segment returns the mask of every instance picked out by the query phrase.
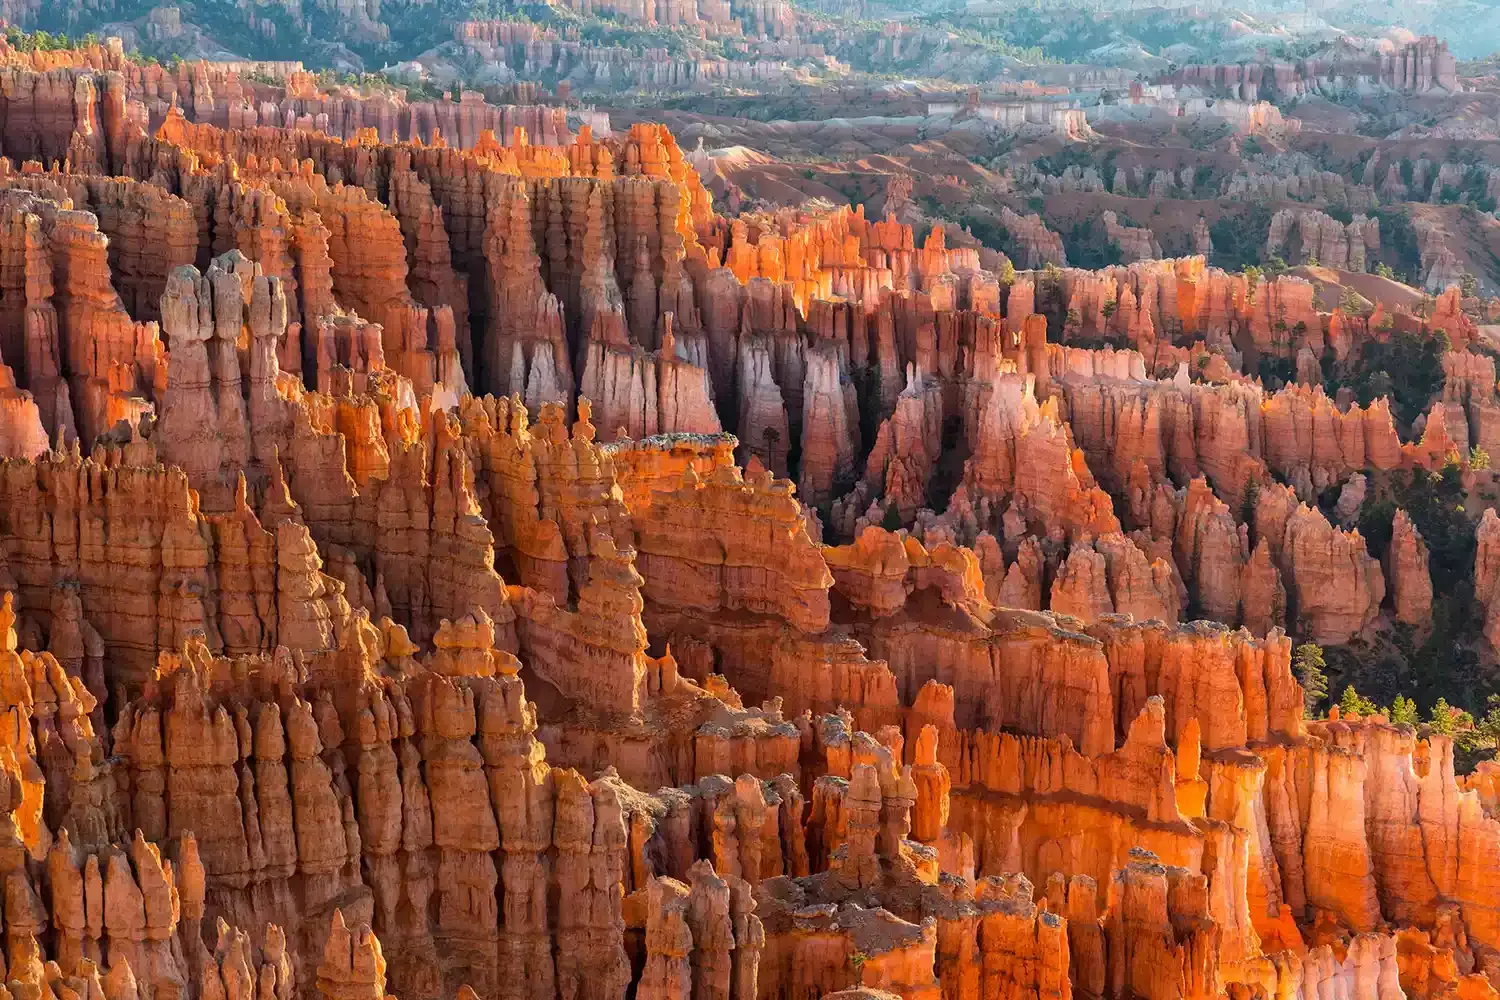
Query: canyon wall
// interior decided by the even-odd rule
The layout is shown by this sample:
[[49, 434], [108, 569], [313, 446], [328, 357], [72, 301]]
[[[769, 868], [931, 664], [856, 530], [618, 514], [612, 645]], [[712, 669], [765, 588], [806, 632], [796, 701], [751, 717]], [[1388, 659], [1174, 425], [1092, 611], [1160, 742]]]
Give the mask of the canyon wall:
[[[1491, 433], [1494, 367], [1454, 350], [1449, 387], [1404, 441], [1385, 397], [1362, 406], [1298, 381], [1273, 391], [1241, 372], [1242, 352], [1349, 356], [1379, 325], [1320, 307], [1306, 279], [1234, 276], [1187, 257], [1089, 271], [1065, 267], [1046, 227], [1025, 229], [1038, 271], [994, 272], [937, 226], [919, 247], [908, 225], [848, 208], [719, 214], [672, 134], [660, 125], [536, 146], [482, 129], [468, 147], [262, 125], [229, 130], [173, 111], [149, 134], [135, 116], [107, 117], [81, 85], [65, 118], [37, 127], [37, 146], [0, 172], [0, 713], [0, 868], [5, 874], [4, 948], [12, 997], [523, 998], [1026, 997], [1489, 997], [1500, 968], [1500, 821], [1486, 777], [1459, 778], [1450, 736], [1372, 716], [1305, 719], [1293, 640], [1335, 644], [1432, 614], [1428, 541], [1403, 511], [1383, 564], [1325, 495], [1388, 472], [1433, 471]], [[1489, 512], [1479, 527], [1475, 597], [1494, 608], [1500, 522]], [[1364, 232], [1323, 234], [1347, 250]]]

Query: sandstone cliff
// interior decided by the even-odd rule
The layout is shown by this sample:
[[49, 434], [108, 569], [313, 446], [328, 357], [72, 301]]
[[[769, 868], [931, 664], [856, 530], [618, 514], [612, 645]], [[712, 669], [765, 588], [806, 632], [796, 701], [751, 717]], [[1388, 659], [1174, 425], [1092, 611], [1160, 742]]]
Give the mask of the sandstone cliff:
[[[500, 142], [476, 102], [447, 102], [455, 144], [387, 117], [353, 132], [221, 124], [208, 70], [179, 80], [196, 113], [166, 112], [155, 136], [115, 120], [117, 85], [90, 73], [7, 70], [3, 136], [48, 118], [7, 154], [64, 152], [73, 170], [0, 172], [0, 351], [7, 368], [0, 476], [0, 848], [8, 988], [14, 998], [559, 998], [962, 997], [1484, 997], [1500, 939], [1492, 870], [1500, 845], [1493, 781], [1457, 778], [1450, 739], [1373, 719], [1305, 720], [1293, 642], [1344, 643], [1393, 619], [1421, 627], [1435, 601], [1426, 540], [1403, 512], [1382, 565], [1350, 525], [1384, 473], [1429, 468], [1488, 433], [1494, 370], [1455, 350], [1420, 441], [1401, 443], [1385, 399], [1361, 407], [1307, 383], [1270, 391], [1246, 375], [1244, 357], [1345, 357], [1371, 330], [1320, 305], [1308, 280], [1258, 281], [1160, 254], [1137, 227], [1112, 226], [1139, 259], [1124, 267], [1001, 276], [938, 227], [919, 246], [908, 225], [843, 207], [720, 215], [670, 132], [644, 123], [617, 137]], [[1500, 522], [1490, 510], [1479, 523], [1474, 585], [1491, 641], [1500, 645]], [[1373, 234], [1298, 216], [1279, 239], [1351, 263]], [[1059, 234], [1016, 216], [1023, 264], [1064, 263]], [[1462, 329], [1453, 295], [1435, 313]]]

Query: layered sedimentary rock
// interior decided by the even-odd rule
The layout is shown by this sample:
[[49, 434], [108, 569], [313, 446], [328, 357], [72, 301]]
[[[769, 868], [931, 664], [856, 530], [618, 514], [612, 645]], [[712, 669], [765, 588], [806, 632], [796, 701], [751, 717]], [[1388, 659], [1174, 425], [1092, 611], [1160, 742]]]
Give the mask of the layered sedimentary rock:
[[1492, 648], [1500, 649], [1500, 517], [1496, 517], [1492, 509], [1486, 509], [1476, 532], [1476, 549], [1474, 573], [1475, 598], [1486, 611], [1484, 632]]
[[[1375, 336], [1363, 321], [1321, 310], [1308, 280], [1259, 281], [1161, 255], [1138, 228], [1104, 221], [1140, 261], [1104, 270], [998, 274], [938, 226], [919, 246], [909, 226], [848, 209], [717, 214], [688, 158], [659, 125], [545, 145], [495, 139], [475, 102], [449, 102], [458, 142], [392, 142], [390, 118], [344, 139], [302, 128], [219, 128], [211, 83], [186, 88], [203, 116], [167, 113], [156, 136], [106, 118], [91, 75], [14, 74], [58, 110], [72, 171], [0, 173], [0, 345], [5, 363], [0, 509], [0, 850], [9, 988], [14, 997], [519, 998], [1030, 997], [1481, 996], [1500, 941], [1494, 886], [1500, 839], [1492, 781], [1456, 778], [1451, 740], [1372, 719], [1305, 720], [1294, 642], [1344, 643], [1390, 616], [1420, 627], [1434, 600], [1426, 541], [1401, 513], [1382, 566], [1350, 524], [1387, 472], [1431, 469], [1487, 433], [1494, 369], [1456, 350], [1420, 441], [1402, 443], [1385, 399], [1361, 406], [1304, 384], [1269, 391], [1242, 370], [1253, 352], [1312, 369]], [[1474, 589], [1493, 642], [1500, 638], [1500, 520], [1479, 522]], [[1065, 264], [1060, 236], [1019, 215], [1006, 222], [1022, 265]], [[1370, 235], [1318, 228], [1320, 262]], [[1461, 331], [1462, 302], [1451, 296], [1435, 314]], [[1310, 505], [1339, 490], [1340, 525]]]
[[1380, 250], [1379, 222], [1361, 215], [1345, 225], [1319, 211], [1285, 209], [1273, 215], [1266, 243], [1266, 255], [1282, 255], [1296, 263], [1318, 263], [1329, 268], [1365, 271], [1367, 254]]
[[1111, 211], [1105, 211], [1100, 218], [1107, 241], [1119, 247], [1122, 260], [1126, 262], [1159, 259], [1162, 255], [1160, 243], [1149, 229], [1122, 224], [1117, 214]]
[[1317, 57], [1286, 64], [1250, 63], [1218, 66], [1190, 65], [1179, 70], [1181, 79], [1225, 86], [1247, 96], [1252, 93], [1281, 94], [1289, 97], [1319, 90], [1333, 79], [1358, 80], [1371, 85], [1400, 91], [1422, 93], [1438, 88], [1452, 90], [1457, 83], [1456, 62], [1446, 43], [1433, 36], [1424, 36], [1388, 50], [1366, 53], [1353, 49], [1341, 51], [1334, 57]]
[[1391, 543], [1388, 556], [1389, 566], [1387, 570], [1397, 619], [1408, 624], [1423, 626], [1429, 621], [1432, 606], [1433, 590], [1430, 574], [1428, 549], [1420, 533], [1404, 511], [1398, 510], [1393, 520]]
[[[1300, 504], [1287, 519], [1280, 555], [1287, 570], [1288, 593], [1295, 615], [1305, 623], [1306, 632], [1318, 641], [1333, 644], [1345, 642], [1374, 620], [1385, 595], [1385, 582], [1378, 562], [1370, 556], [1358, 531], [1348, 532], [1330, 525], [1321, 512]], [[1420, 586], [1413, 581], [1407, 581], [1413, 590]], [[1401, 557], [1393, 544], [1393, 558]], [[1409, 538], [1403, 542], [1407, 545], [1418, 540]], [[1409, 590], [1402, 599], [1413, 598]], [[1412, 573], [1424, 567], [1413, 566]]]
[[1066, 254], [1059, 234], [1048, 231], [1042, 219], [1037, 215], [1022, 216], [1007, 207], [1001, 211], [1001, 222], [1012, 235], [1018, 251], [1016, 258], [1025, 268], [1039, 268], [1047, 264], [1062, 266], [1066, 265]]

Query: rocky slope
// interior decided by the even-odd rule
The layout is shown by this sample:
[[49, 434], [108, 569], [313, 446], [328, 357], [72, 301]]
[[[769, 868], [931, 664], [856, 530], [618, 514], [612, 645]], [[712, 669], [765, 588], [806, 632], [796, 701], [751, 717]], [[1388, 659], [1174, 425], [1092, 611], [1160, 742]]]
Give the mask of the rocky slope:
[[[1194, 256], [1090, 270], [1062, 267], [1035, 226], [1036, 271], [851, 208], [720, 213], [671, 132], [641, 123], [616, 138], [479, 134], [461, 145], [364, 126], [346, 135], [270, 125], [226, 128], [171, 107], [153, 131], [119, 69], [13, 66], [0, 96], [0, 149], [63, 162], [4, 161], [0, 188], [0, 837], [7, 991], [17, 1000], [496, 998], [1066, 997], [1490, 998], [1500, 977], [1500, 817], [1490, 768], [1460, 776], [1452, 737], [1375, 714], [1306, 717], [1293, 640], [1338, 644], [1427, 618], [1441, 590], [1427, 508], [1394, 514], [1383, 560], [1348, 516], [1386, 475], [1467, 476], [1476, 496], [1494, 480], [1470, 448], [1496, 434], [1497, 380], [1456, 288], [1427, 311], [1330, 309], [1309, 277], [1229, 274]], [[1323, 354], [1342, 361], [1402, 336], [1433, 345], [1445, 385], [1411, 422], [1313, 378]], [[1499, 609], [1500, 520], [1482, 519], [1469, 571], [1481, 606]], [[1294, 228], [1349, 251], [1369, 234], [1298, 216]], [[1273, 391], [1247, 373], [1261, 356], [1304, 375]]]

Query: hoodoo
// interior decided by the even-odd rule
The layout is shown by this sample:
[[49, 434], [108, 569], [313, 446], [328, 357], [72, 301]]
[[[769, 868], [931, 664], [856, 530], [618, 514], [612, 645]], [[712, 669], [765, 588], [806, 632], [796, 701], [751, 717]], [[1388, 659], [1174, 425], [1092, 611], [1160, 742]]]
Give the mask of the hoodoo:
[[[1079, 11], [1023, 45], [977, 6], [898, 20], [876, 0], [791, 5], [767, 0], [574, 0], [434, 27], [449, 12], [369, 2], [134, 12], [107, 0], [68, 16], [120, 18], [106, 44], [11, 29], [0, 53], [0, 1000], [1495, 1000], [1500, 974], [1500, 524], [1497, 258], [1500, 88], [1488, 64], [1459, 62], [1438, 37], [1391, 32], [1275, 58], [1251, 9], [1220, 39], [1218, 13], [1191, 8], [1193, 46], [1061, 49]], [[337, 62], [341, 76], [292, 59], [226, 58], [235, 45]], [[50, 16], [14, 3], [0, 13], [23, 27]], [[1136, 23], [1105, 3], [1097, 23]]]

